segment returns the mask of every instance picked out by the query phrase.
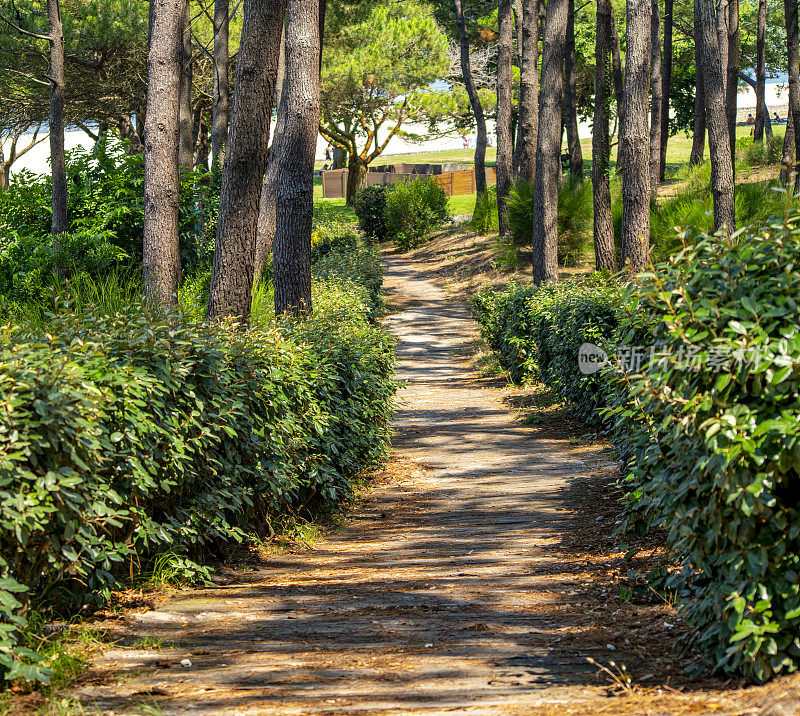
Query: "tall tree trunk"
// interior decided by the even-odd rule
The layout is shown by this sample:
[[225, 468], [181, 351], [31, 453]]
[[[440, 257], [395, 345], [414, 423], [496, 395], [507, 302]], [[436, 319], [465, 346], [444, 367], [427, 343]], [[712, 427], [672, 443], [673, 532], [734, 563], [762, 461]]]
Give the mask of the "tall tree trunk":
[[650, 135], [650, 185], [652, 196], [657, 193], [662, 172], [661, 165], [661, 149], [662, 135], [661, 126], [663, 105], [662, 98], [663, 85], [662, 73], [661, 30], [659, 0], [652, 0], [651, 7], [651, 85], [652, 89]]
[[223, 148], [227, 139], [230, 103], [229, 84], [229, 0], [215, 0], [214, 11], [214, 35], [213, 52], [214, 58], [213, 101], [211, 134], [212, 152], [212, 168], [221, 164]]
[[487, 138], [486, 120], [482, 104], [473, 80], [470, 61], [469, 42], [463, 11], [462, 0], [454, 0], [457, 22], [459, 31], [460, 59], [463, 78], [476, 125], [476, 141], [474, 165], [476, 186], [476, 191], [479, 196], [486, 192], [486, 180], [485, 161]]
[[[278, 66], [276, 84], [275, 102], [276, 107], [280, 107], [281, 100], [283, 95], [283, 87], [285, 79], [286, 69], [286, 50], [285, 41], [286, 43], [285, 33], [286, 29], [284, 24], [281, 36], [280, 46], [278, 58]], [[276, 132], [277, 130], [277, 123], [276, 125]]]
[[660, 169], [659, 181], [665, 180], [666, 160], [669, 136], [670, 100], [673, 60], [673, 54], [674, 0], [665, 0], [663, 59], [662, 67], [661, 124], [661, 136]]
[[514, 23], [514, 34], [516, 47], [516, 51], [514, 57], [514, 64], [521, 69], [522, 64], [523, 32], [522, 28], [524, 11], [523, 10], [522, 0], [512, 0], [513, 15]]
[[52, 184], [52, 213], [51, 232], [54, 252], [58, 247], [58, 236], [68, 230], [67, 213], [67, 204], [68, 196], [65, 157], [64, 136], [64, 119], [65, 59], [64, 40], [59, 0], [48, 0], [47, 4], [49, 29], [50, 71], [50, 91], [49, 136], [51, 156]]
[[218, 225], [210, 294], [209, 314], [211, 318], [230, 316], [248, 320], [250, 315], [260, 194], [266, 170], [271, 117], [274, 98], [281, 30], [285, 16], [285, 0], [244, 0], [244, 21], [236, 70], [236, 82], [223, 170]]
[[357, 153], [351, 152], [348, 158], [348, 173], [346, 189], [346, 203], [349, 207], [354, 205], [356, 196], [359, 190], [364, 187], [368, 166], [365, 160]]
[[651, 25], [651, 0], [627, 0], [625, 88], [625, 110], [623, 114], [620, 137], [622, 168], [622, 186], [623, 208], [621, 242], [621, 266], [628, 264], [632, 273], [636, 273], [643, 269], [648, 259], [650, 224], [650, 194], [648, 111], [651, 54], [650, 47]]
[[2, 136], [0, 134], [0, 190], [4, 190], [8, 188], [9, 182], [9, 176], [4, 151]]
[[178, 171], [179, 127], [179, 100], [181, 75], [182, 27], [186, 0], [151, 0], [150, 47], [148, 57], [148, 86], [145, 119], [144, 229], [143, 238], [143, 274], [146, 298], [156, 305], [167, 308], [176, 306], [181, 270], [179, 244], [179, 178]]
[[612, 42], [611, 47], [612, 57], [613, 79], [614, 94], [617, 104], [617, 114], [621, 121], [624, 107], [624, 73], [622, 63], [620, 38], [618, 25], [616, 17], [612, 6]]
[[795, 190], [800, 189], [800, 174], [796, 169], [796, 163], [800, 155], [800, 109], [800, 51], [798, 35], [798, 0], [784, 0], [787, 49], [787, 58], [789, 93], [789, 110], [792, 120], [794, 140], [793, 165], [790, 172], [795, 174]]
[[755, 91], [757, 100], [756, 115], [756, 122], [754, 128], [754, 141], [763, 141], [765, 132], [772, 137], [772, 128], [768, 110], [765, 100], [766, 68], [766, 21], [768, 0], [759, 0], [759, 6], [757, 20], [756, 63], [756, 80]]
[[497, 140], [496, 183], [499, 223], [499, 232], [502, 237], [507, 233], [506, 203], [511, 187], [513, 167], [512, 110], [512, 61], [513, 25], [511, 0], [499, 0], [498, 12], [499, 34], [497, 69], [497, 124], [496, 128]]
[[609, 173], [610, 153], [609, 119], [612, 88], [613, 67], [610, 61], [612, 28], [611, 9], [610, 0], [597, 0], [597, 26], [595, 52], [596, 63], [595, 82], [595, 98], [592, 139], [592, 176], [594, 216], [593, 220], [596, 270], [616, 271], [616, 262]]
[[706, 120], [702, 68], [703, 63], [702, 54], [702, 45], [700, 41], [701, 29], [701, 21], [700, 0], [694, 0], [694, 24], [695, 32], [694, 55], [696, 76], [695, 81], [695, 95], [693, 129], [693, 142], [690, 157], [690, 165], [694, 166], [703, 162], [705, 150]]
[[789, 110], [787, 120], [787, 125], [782, 148], [782, 168], [780, 177], [781, 181], [784, 185], [788, 185], [794, 165], [794, 160], [795, 140], [793, 114]]
[[562, 105], [566, 36], [570, 0], [549, 0], [547, 4], [543, 37], [542, 73], [539, 109], [539, 121], [533, 215], [534, 219], [532, 244], [533, 278], [537, 284], [558, 280], [557, 250], [558, 236], [558, 186], [561, 161]]
[[276, 314], [312, 312], [310, 253], [312, 226], [314, 160], [319, 122], [320, 90], [320, 0], [288, 0], [286, 34], [286, 75], [282, 100], [286, 126], [279, 147], [276, 189], [276, 232], [273, 250], [273, 259]]
[[[620, 37], [617, 19], [612, 6], [612, 60], [614, 93], [617, 107], [617, 132], [621, 131], [622, 118], [624, 114], [624, 74], [622, 62]], [[621, 161], [621, 142], [617, 141], [617, 171], [620, 171]]]
[[[515, 175], [530, 182], [534, 181], [535, 173], [536, 151], [538, 127], [538, 112], [539, 78], [538, 72], [539, 14], [539, 0], [524, 0], [523, 5], [522, 36], [522, 63], [520, 75], [519, 113], [518, 126], [518, 139], [515, 147], [514, 162]], [[460, 6], [462, 0], [455, 0]]]
[[191, 169], [193, 160], [195, 135], [193, 123], [192, 96], [192, 56], [191, 33], [191, 20], [189, 0], [185, 0], [181, 32], [182, 43], [181, 58], [181, 73], [179, 107], [179, 156], [178, 161], [181, 169]]
[[193, 124], [195, 131], [193, 158], [192, 165], [195, 167], [201, 167], [207, 171], [209, 168], [209, 137], [208, 126], [201, 108], [197, 107], [194, 111]]
[[698, 40], [702, 46], [702, 78], [712, 170], [712, 191], [714, 203], [714, 219], [715, 229], [726, 227], [729, 232], [735, 231], [735, 211], [733, 167], [725, 102], [725, 78], [727, 65], [722, 64], [720, 55], [719, 38], [715, 25], [714, 0], [699, 0], [700, 8], [700, 36]]
[[718, 38], [718, 42], [723, 81], [723, 94], [727, 101], [727, 74], [728, 60], [729, 38], [728, 26], [729, 18], [729, 0], [715, 0], [716, 4], [716, 30]]
[[736, 132], [738, 108], [738, 82], [739, 78], [740, 48], [739, 0], [728, 0], [728, 44], [726, 88], [726, 105], [728, 128], [730, 139], [732, 161], [735, 163], [736, 149]]
[[575, 21], [574, 0], [569, 0], [568, 17], [566, 34], [565, 65], [564, 79], [565, 83], [564, 94], [564, 121], [566, 132], [569, 158], [570, 174], [577, 179], [581, 179], [583, 175], [583, 156], [578, 131], [576, 85]]

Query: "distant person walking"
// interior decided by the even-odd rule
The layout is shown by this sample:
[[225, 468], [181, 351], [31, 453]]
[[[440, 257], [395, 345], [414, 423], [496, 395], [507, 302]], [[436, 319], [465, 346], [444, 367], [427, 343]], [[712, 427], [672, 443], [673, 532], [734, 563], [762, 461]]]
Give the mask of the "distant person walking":
[[328, 144], [325, 151], [325, 159], [329, 161], [332, 160], [332, 145]]
[[462, 141], [463, 149], [467, 150], [468, 148], [469, 150], [469, 140], [466, 134], [462, 136]]

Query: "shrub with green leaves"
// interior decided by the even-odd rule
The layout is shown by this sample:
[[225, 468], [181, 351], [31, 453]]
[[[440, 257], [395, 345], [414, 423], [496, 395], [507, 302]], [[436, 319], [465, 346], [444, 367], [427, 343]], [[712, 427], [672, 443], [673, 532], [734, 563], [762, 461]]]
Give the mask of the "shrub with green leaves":
[[[183, 315], [162, 315], [136, 303], [111, 313], [61, 306], [42, 329], [38, 323], [6, 327], [0, 340], [0, 577], [0, 602], [0, 675], [44, 679], [35, 669], [35, 657], [18, 644], [20, 593], [36, 604], [68, 610], [105, 600], [113, 585], [132, 571], [147, 574], [162, 554], [169, 553], [180, 562], [182, 573], [204, 572], [196, 562], [223, 555], [229, 546], [253, 536], [268, 536], [285, 521], [325, 511], [350, 495], [357, 474], [386, 456], [395, 389], [393, 339], [373, 320], [375, 275], [363, 286], [340, 272], [363, 276], [379, 269], [374, 265], [360, 273], [356, 261], [365, 254], [359, 247], [355, 253], [333, 250], [318, 259], [314, 290], [315, 315], [303, 321], [264, 319], [246, 331], [229, 323], [194, 321]], [[348, 253], [350, 264], [339, 266], [333, 257]]]
[[683, 568], [670, 585], [678, 590], [695, 641], [707, 650], [711, 667], [760, 681], [800, 668], [800, 451], [800, 326], [797, 301], [800, 294], [800, 215], [794, 214], [787, 223], [731, 239], [706, 236], [645, 277], [620, 333], [623, 342], [646, 334], [669, 358], [648, 362], [641, 373], [628, 378], [613, 410], [630, 472], [627, 482], [636, 515], [668, 534], [668, 546], [680, 559]]
[[[62, 269], [62, 275], [100, 278], [115, 270], [137, 272], [142, 260], [143, 204], [143, 156], [139, 154], [128, 155], [119, 141], [104, 137], [93, 150], [75, 149], [67, 155], [68, 193], [68, 232], [60, 238], [58, 252], [53, 255], [50, 231], [51, 214], [49, 177], [23, 172], [13, 175], [10, 187], [0, 193], [0, 295], [5, 300], [19, 303], [27, 301], [44, 302], [60, 284], [53, 272], [54, 265]], [[219, 192], [219, 177], [200, 171], [182, 173], [180, 193], [180, 236], [183, 267], [193, 271], [198, 264], [210, 264]]]
[[428, 236], [450, 218], [449, 203], [445, 192], [434, 178], [428, 177], [396, 182], [386, 196], [386, 217], [387, 237], [393, 240], [401, 251], [417, 246]]
[[385, 240], [387, 235], [386, 212], [387, 195], [389, 187], [382, 185], [365, 186], [357, 193], [354, 208], [360, 230], [368, 237], [380, 241]]
[[540, 381], [573, 407], [578, 416], [591, 424], [600, 419], [599, 410], [606, 405], [606, 383], [599, 375], [582, 375], [578, 365], [578, 350], [584, 342], [607, 348], [613, 339], [618, 324], [617, 313], [621, 290], [615, 279], [599, 274], [583, 280], [547, 284], [540, 286], [512, 284], [503, 291], [478, 293], [474, 302], [484, 336], [498, 357], [500, 363], [514, 382]]

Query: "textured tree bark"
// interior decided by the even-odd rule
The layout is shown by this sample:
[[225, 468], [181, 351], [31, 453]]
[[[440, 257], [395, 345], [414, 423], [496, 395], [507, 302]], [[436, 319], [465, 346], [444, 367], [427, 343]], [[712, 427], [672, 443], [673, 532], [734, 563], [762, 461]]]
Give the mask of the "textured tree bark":
[[150, 47], [148, 57], [148, 85], [145, 124], [144, 230], [143, 237], [143, 274], [146, 298], [152, 303], [166, 309], [177, 305], [177, 292], [181, 273], [178, 230], [179, 212], [179, 192], [178, 159], [179, 137], [179, 98], [181, 73], [182, 29], [185, 7], [185, 0], [151, 0]]
[[583, 175], [583, 156], [578, 131], [576, 87], [575, 27], [575, 19], [574, 0], [569, 0], [565, 55], [564, 90], [564, 122], [566, 131], [569, 160], [570, 174], [577, 179], [581, 179]]
[[662, 68], [661, 123], [661, 148], [659, 181], [665, 180], [666, 158], [669, 136], [670, 100], [673, 60], [673, 54], [674, 0], [665, 0], [663, 58]]
[[178, 161], [181, 169], [191, 169], [194, 152], [194, 142], [195, 136], [193, 122], [192, 97], [192, 56], [191, 33], [191, 20], [189, 0], [185, 0], [181, 31], [181, 71], [179, 105], [179, 156]]
[[621, 119], [624, 107], [624, 73], [622, 64], [620, 36], [616, 16], [612, 7], [612, 57], [614, 93], [617, 104], [618, 115]]
[[706, 127], [705, 100], [703, 89], [702, 62], [702, 46], [700, 41], [701, 27], [700, 0], [694, 0], [694, 20], [695, 36], [694, 51], [696, 78], [695, 83], [695, 96], [693, 130], [693, 143], [690, 155], [690, 165], [694, 166], [701, 163], [704, 159]]
[[754, 141], [763, 141], [765, 132], [772, 137], [771, 122], [765, 100], [766, 68], [766, 34], [767, 0], [759, 0], [759, 6], [757, 20], [756, 63], [756, 83], [754, 88], [757, 100], [756, 121], [754, 128]]
[[353, 207], [358, 191], [364, 186], [368, 167], [367, 163], [358, 155], [350, 154], [348, 161], [348, 174], [346, 190], [346, 204]]
[[561, 161], [560, 155], [562, 124], [562, 103], [566, 38], [569, 4], [568, 0], [548, 0], [543, 35], [542, 72], [539, 106], [539, 120], [533, 214], [534, 218], [532, 248], [534, 282], [539, 284], [558, 280], [557, 250], [558, 234], [558, 184]]
[[[487, 131], [484, 110], [475, 86], [471, 70], [469, 46], [469, 38], [467, 34], [463, 10], [462, 0], [454, 0], [456, 17], [459, 33], [460, 59], [463, 78], [468, 95], [476, 126], [476, 142], [474, 164], [475, 171], [476, 191], [479, 196], [486, 192], [486, 182], [485, 159], [487, 139]], [[520, 99], [521, 106], [524, 100]]]
[[219, 216], [211, 284], [209, 314], [211, 318], [230, 316], [248, 320], [250, 316], [260, 195], [266, 169], [272, 105], [274, 98], [281, 30], [285, 16], [285, 0], [244, 0], [244, 21], [236, 71], [236, 82], [223, 170]]
[[712, 171], [712, 191], [714, 203], [714, 223], [717, 230], [725, 228], [730, 232], [735, 231], [734, 176], [729, 133], [725, 102], [725, 66], [721, 61], [719, 47], [719, 37], [715, 29], [714, 0], [699, 0], [700, 10], [700, 36], [698, 40], [702, 47], [702, 78]]
[[230, 105], [229, 86], [229, 0], [215, 0], [214, 11], [214, 41], [213, 48], [214, 62], [213, 101], [211, 135], [212, 153], [212, 168], [221, 164], [224, 145], [227, 140]]
[[116, 125], [121, 139], [128, 140], [125, 150], [126, 154], [133, 155], [143, 153], [143, 144], [137, 131], [133, 124], [129, 115], [123, 115], [116, 120]]
[[312, 311], [310, 254], [312, 226], [314, 158], [319, 123], [320, 91], [320, 0], [288, 0], [286, 38], [286, 75], [282, 100], [286, 126], [278, 148], [276, 186], [276, 231], [273, 249], [273, 260], [276, 314], [291, 313], [308, 313]]
[[506, 203], [511, 187], [513, 168], [512, 109], [512, 68], [513, 24], [511, 0], [499, 0], [498, 12], [499, 35], [497, 69], [497, 121], [496, 132], [497, 138], [496, 185], [499, 221], [499, 232], [502, 237], [507, 233]]
[[610, 59], [612, 27], [610, 0], [597, 0], [597, 27], [595, 51], [596, 64], [595, 81], [595, 98], [592, 139], [592, 171], [594, 216], [593, 220], [596, 269], [601, 270], [616, 271], [616, 257], [612, 216], [609, 170], [610, 160], [610, 144], [609, 127], [613, 69]]
[[716, 0], [716, 27], [721, 65], [723, 74], [723, 93], [727, 100], [727, 75], [728, 59], [729, 37], [728, 29], [729, 13], [729, 0]]
[[663, 105], [662, 98], [663, 85], [662, 70], [661, 31], [659, 0], [652, 0], [651, 9], [651, 88], [652, 86], [650, 133], [650, 182], [651, 194], [655, 196], [657, 192], [662, 172], [661, 165], [661, 149], [662, 135], [661, 126]]
[[523, 9], [522, 0], [512, 0], [514, 26], [515, 48], [514, 62], [517, 67], [521, 69], [522, 63], [522, 59], [523, 37], [522, 33], [523, 17], [524, 12]]
[[648, 107], [650, 76], [651, 0], [627, 0], [625, 88], [625, 110], [623, 114], [620, 136], [622, 171], [622, 188], [623, 208], [621, 242], [621, 267], [628, 265], [631, 272], [636, 273], [643, 269], [648, 259], [650, 224], [650, 194]]
[[64, 116], [65, 60], [64, 39], [59, 0], [47, 0], [49, 31], [50, 79], [49, 137], [51, 156], [52, 188], [52, 216], [51, 229], [53, 251], [57, 250], [59, 234], [68, 231], [67, 214], [67, 204], [68, 196], [64, 141]]
[[800, 51], [798, 33], [798, 0], [784, 0], [787, 49], [787, 58], [789, 94], [789, 110], [792, 121], [794, 143], [792, 163], [789, 173], [795, 175], [795, 191], [800, 190], [800, 174], [797, 173], [796, 164], [797, 159], [800, 155], [800, 115]]
[[738, 90], [740, 54], [739, 0], [728, 0], [728, 44], [726, 88], [726, 110], [731, 149], [731, 156], [735, 161], [736, 151], [736, 131], [738, 107]]
[[[612, 6], [612, 56], [613, 78], [614, 91], [617, 107], [618, 127], [621, 127], [622, 119], [624, 112], [624, 74], [621, 55], [621, 47], [619, 31], [617, 19]], [[621, 165], [621, 142], [617, 141], [617, 171]]]
[[520, 74], [520, 92], [518, 117], [518, 139], [515, 147], [514, 160], [514, 175], [531, 182], [535, 179], [535, 169], [538, 126], [538, 111], [539, 77], [538, 73], [539, 13], [539, 0], [524, 0], [523, 7], [522, 34], [522, 64]]
[[201, 108], [197, 107], [194, 111], [193, 124], [195, 131], [192, 167], [201, 167], [207, 171], [209, 168], [209, 137], [208, 126]]

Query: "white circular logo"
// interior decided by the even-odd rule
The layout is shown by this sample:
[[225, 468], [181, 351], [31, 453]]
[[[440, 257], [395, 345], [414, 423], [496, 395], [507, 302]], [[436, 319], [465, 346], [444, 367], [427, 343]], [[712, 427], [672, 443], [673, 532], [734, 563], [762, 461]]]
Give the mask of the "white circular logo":
[[602, 348], [590, 343], [583, 343], [580, 347], [578, 353], [578, 362], [581, 373], [585, 375], [592, 375], [608, 364], [608, 354]]

